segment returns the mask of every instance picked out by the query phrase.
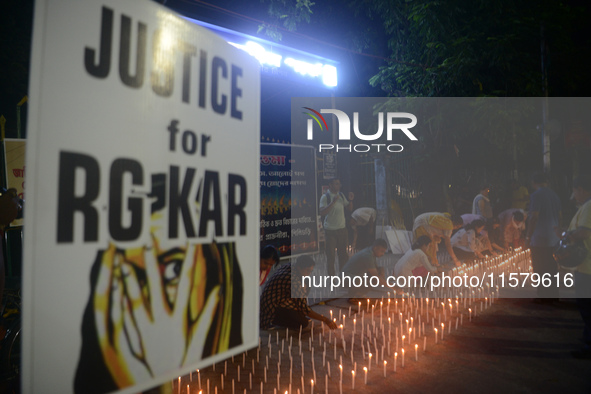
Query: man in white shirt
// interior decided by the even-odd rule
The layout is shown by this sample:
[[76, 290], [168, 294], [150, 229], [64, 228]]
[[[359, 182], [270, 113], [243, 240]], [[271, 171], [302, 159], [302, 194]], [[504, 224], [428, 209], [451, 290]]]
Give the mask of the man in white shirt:
[[351, 244], [356, 250], [360, 250], [371, 245], [375, 238], [375, 224], [377, 213], [375, 209], [367, 207], [363, 207], [355, 210], [351, 215], [350, 224], [353, 231], [353, 240]]
[[328, 275], [335, 276], [335, 247], [337, 251], [339, 264], [342, 268], [348, 260], [347, 245], [348, 247], [348, 235], [346, 226], [345, 209], [351, 212], [353, 205], [354, 193], [348, 192], [348, 200], [341, 191], [341, 183], [338, 178], [334, 178], [329, 181], [329, 190], [320, 199], [319, 212], [321, 216], [325, 216], [323, 225], [325, 232], [325, 251], [327, 259], [327, 269]]

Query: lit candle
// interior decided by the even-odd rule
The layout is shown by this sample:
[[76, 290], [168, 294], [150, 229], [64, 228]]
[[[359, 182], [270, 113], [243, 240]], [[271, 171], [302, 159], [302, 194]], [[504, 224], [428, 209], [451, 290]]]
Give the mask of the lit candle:
[[397, 362], [397, 358], [398, 354], [396, 351], [394, 354], [394, 372], [396, 372]]
[[425, 334], [424, 338], [423, 349], [424, 353], [426, 350], [427, 339]]
[[369, 364], [369, 370], [371, 370], [372, 358], [372, 353], [369, 353], [369, 361], [368, 366]]
[[470, 307], [469, 310], [469, 321], [471, 322], [472, 309]]
[[386, 373], [387, 361], [385, 360], [383, 361], [384, 365], [383, 369], [384, 375], [384, 377], [386, 377]]
[[339, 364], [340, 374], [340, 384], [342, 384], [342, 377], [343, 369], [342, 364]]
[[355, 388], [355, 371], [353, 370], [351, 371], [352, 375], [352, 390], [356, 389]]
[[364, 367], [365, 376], [364, 381], [365, 385], [367, 385], [367, 375], [368, 371], [367, 367]]
[[434, 328], [435, 334], [435, 344], [437, 344], [438, 338], [438, 332], [437, 328]]
[[418, 344], [415, 344], [415, 361], [419, 362], [418, 361]]
[[312, 379], [310, 384], [311, 388], [311, 394], [314, 394], [314, 380]]
[[404, 348], [401, 348], [402, 359], [401, 361], [401, 365], [404, 369], [405, 354], [405, 352]]
[[443, 342], [444, 336], [444, 323], [441, 323], [441, 339]]
[[181, 382], [181, 378], [179, 375], [178, 380], [177, 389], [177, 393], [181, 394], [179, 393], [181, 393], [181, 388], [180, 386]]

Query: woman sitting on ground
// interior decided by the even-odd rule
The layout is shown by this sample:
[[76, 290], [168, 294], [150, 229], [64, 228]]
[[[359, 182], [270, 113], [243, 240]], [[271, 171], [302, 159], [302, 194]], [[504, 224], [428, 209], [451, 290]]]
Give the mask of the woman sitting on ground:
[[411, 247], [400, 259], [396, 264], [394, 270], [394, 274], [397, 276], [403, 276], [407, 277], [414, 276], [421, 276], [426, 277], [430, 273], [435, 273], [438, 269], [430, 263], [427, 254], [428, 249], [432, 241], [429, 236], [424, 235], [419, 237]]
[[453, 249], [457, 257], [462, 260], [473, 260], [477, 258], [484, 258], [484, 255], [480, 252], [484, 249], [482, 243], [478, 238], [485, 226], [485, 222], [482, 220], [474, 220], [458, 231], [451, 239]]

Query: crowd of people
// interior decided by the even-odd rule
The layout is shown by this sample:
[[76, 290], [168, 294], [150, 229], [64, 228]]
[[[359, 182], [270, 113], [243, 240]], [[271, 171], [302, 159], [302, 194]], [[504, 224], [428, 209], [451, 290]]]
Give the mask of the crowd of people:
[[[454, 265], [469, 264], [474, 260], [497, 255], [518, 247], [530, 248], [534, 273], [555, 275], [560, 270], [553, 254], [565, 229], [573, 242], [581, 242], [587, 252], [586, 256], [574, 270], [577, 303], [585, 325], [583, 349], [573, 352], [574, 357], [591, 359], [591, 175], [583, 174], [574, 181], [572, 200], [580, 207], [567, 228], [563, 227], [562, 204], [555, 192], [550, 188], [544, 174], [536, 174], [531, 178], [532, 194], [525, 186], [512, 182], [511, 207], [496, 214], [489, 195], [491, 188], [484, 183], [472, 201], [471, 210], [458, 215], [436, 212], [422, 213], [415, 218], [412, 231], [413, 243], [397, 262], [394, 271], [394, 276], [426, 276], [449, 268], [442, 265], [437, 256], [441, 241]], [[329, 182], [329, 190], [321, 196], [319, 208], [326, 234], [325, 252], [327, 259], [327, 271], [329, 275], [343, 273], [349, 276], [371, 275], [379, 278], [380, 283], [387, 287], [383, 269], [376, 264], [376, 260], [385, 254], [389, 246], [385, 239], [375, 237], [376, 209], [365, 207], [353, 210], [354, 193], [342, 194], [340, 180], [334, 179]], [[286, 263], [269, 276], [269, 270], [280, 261], [278, 255], [267, 247], [261, 255], [261, 286], [266, 281], [261, 294], [261, 328], [266, 329], [275, 325], [292, 328], [307, 327], [310, 318], [322, 321], [330, 328], [335, 328], [334, 322], [310, 309], [306, 301], [308, 289], [296, 283], [301, 294], [292, 295], [292, 270], [302, 274], [311, 273], [315, 263], [309, 256], [300, 256], [295, 263]], [[558, 286], [539, 286], [534, 303], [551, 304], [558, 300]], [[349, 301], [355, 304], [372, 289], [365, 287], [353, 287], [348, 290]], [[357, 252], [350, 256], [346, 247], [351, 245]], [[347, 229], [347, 223], [352, 231], [352, 244]]]

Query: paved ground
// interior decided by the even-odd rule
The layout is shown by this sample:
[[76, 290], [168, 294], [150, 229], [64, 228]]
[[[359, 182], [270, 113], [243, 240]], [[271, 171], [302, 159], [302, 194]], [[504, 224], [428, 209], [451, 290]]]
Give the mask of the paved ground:
[[[451, 335], [446, 328], [443, 342], [434, 343], [434, 334], [427, 328], [427, 351], [422, 353], [423, 341], [422, 334], [407, 347], [405, 367], [401, 368], [401, 358], [397, 358], [397, 373], [393, 371], [393, 355], [387, 356], [387, 378], [383, 376], [382, 358], [368, 374], [368, 385], [364, 384], [363, 367], [368, 363], [363, 358], [359, 343], [355, 344], [354, 361], [358, 365], [354, 392], [365, 393], [451, 393], [591, 393], [591, 360], [578, 360], [571, 357], [570, 351], [581, 346], [582, 323], [573, 300], [562, 300], [559, 304], [550, 306], [534, 304], [531, 299], [499, 299], [489, 308], [480, 313], [478, 305], [474, 309], [479, 312], [469, 321], [467, 314], [456, 331], [454, 321], [458, 314], [446, 318], [452, 323]], [[323, 348], [318, 337], [322, 335], [316, 326], [313, 358], [309, 346], [309, 334], [302, 334], [302, 357], [299, 348], [299, 332], [290, 333], [287, 337], [279, 368], [277, 364], [281, 342], [286, 336], [285, 331], [261, 331], [260, 363], [256, 363], [257, 349], [249, 351], [243, 360], [242, 356], [217, 364], [215, 372], [212, 367], [200, 371], [202, 388], [206, 394], [206, 380], [210, 379], [210, 393], [219, 392], [232, 393], [232, 379], [235, 393], [261, 392], [260, 381], [265, 393], [282, 393], [289, 390], [290, 359], [288, 350], [290, 337], [292, 342], [292, 393], [302, 392], [302, 360], [304, 360], [304, 392], [311, 394], [310, 380], [313, 376], [312, 367], [316, 370], [317, 379], [314, 388], [316, 393], [340, 393], [339, 365], [342, 356], [343, 372], [342, 392], [353, 392], [351, 372], [350, 339], [346, 341], [348, 349], [343, 349], [341, 343], [337, 343], [337, 361], [334, 361], [333, 344], [327, 345], [326, 363], [323, 368]], [[348, 305], [345, 300], [333, 300], [324, 305], [317, 305], [313, 308], [326, 315], [331, 311], [348, 314]], [[199, 392], [196, 373], [191, 381], [189, 376], [182, 377], [183, 394], [188, 383], [192, 394]], [[264, 377], [269, 334], [271, 338], [271, 356], [265, 384]], [[414, 342], [419, 343], [418, 362], [414, 360]], [[177, 393], [176, 381], [166, 390]], [[254, 359], [253, 389], [249, 388]], [[323, 343], [329, 340], [329, 333], [324, 332]], [[370, 321], [370, 314], [365, 314], [366, 322]], [[331, 376], [327, 378], [329, 361]], [[237, 367], [241, 367], [239, 383]], [[346, 330], [346, 337], [353, 332]], [[351, 320], [346, 319], [350, 329]], [[222, 391], [221, 380], [225, 382]], [[330, 335], [333, 342], [335, 335]]]

